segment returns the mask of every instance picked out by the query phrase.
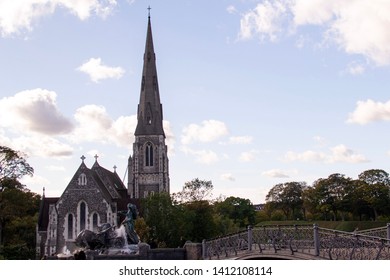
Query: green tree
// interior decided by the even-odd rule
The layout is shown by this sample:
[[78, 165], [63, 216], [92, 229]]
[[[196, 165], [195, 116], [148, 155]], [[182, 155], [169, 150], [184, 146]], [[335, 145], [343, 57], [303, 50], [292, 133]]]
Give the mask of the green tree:
[[214, 220], [214, 209], [211, 201], [213, 186], [212, 181], [202, 180], [196, 178], [184, 184], [181, 192], [174, 194], [175, 202], [181, 210], [182, 215], [181, 218], [183, 222], [183, 232], [185, 232], [184, 237], [186, 240], [190, 240], [194, 242], [200, 242], [204, 239], [211, 238], [217, 234], [216, 223]]
[[180, 225], [178, 225], [179, 214], [176, 206], [173, 205], [171, 197], [168, 193], [156, 193], [141, 200], [141, 209], [143, 214], [143, 218], [146, 224], [141, 226], [146, 230], [143, 233], [144, 242], [151, 244], [152, 247], [177, 247], [180, 242], [181, 233], [180, 232]]
[[2, 184], [6, 183], [5, 187], [1, 193], [0, 191], [0, 221], [2, 232], [1, 236], [2, 254], [6, 259], [24, 259], [35, 258], [35, 230], [39, 208], [40, 196], [23, 187], [20, 183], [9, 180], [4, 180]]
[[266, 197], [266, 203], [272, 203], [274, 208], [282, 210], [284, 214], [286, 219], [294, 218], [298, 218], [301, 213], [299, 211], [302, 209], [303, 203], [302, 195], [303, 191], [307, 186], [305, 182], [286, 182], [288, 183], [279, 184], [275, 185], [269, 192]]
[[389, 194], [390, 184], [389, 174], [383, 170], [377, 169], [370, 169], [372, 170], [367, 170], [358, 175], [357, 188], [357, 193], [356, 197], [359, 197], [359, 202], [360, 210], [366, 210], [367, 208], [371, 209], [372, 213], [372, 217], [375, 221], [381, 213], [382, 214], [388, 215], [390, 212], [389, 210], [390, 200]]
[[0, 146], [0, 255], [8, 259], [20, 259], [35, 258], [35, 229], [39, 208], [40, 196], [31, 192], [20, 183], [19, 179], [26, 175], [33, 175], [33, 168], [27, 162], [23, 154], [4, 146]]
[[[8, 180], [15, 182], [24, 176], [28, 175], [32, 176], [34, 171], [32, 167], [28, 164], [23, 154], [12, 149], [4, 146], [0, 146], [0, 188], [11, 187], [13, 186], [9, 183], [3, 181]], [[20, 185], [15, 185], [18, 186]]]
[[182, 189], [182, 191], [177, 193], [173, 194], [174, 199], [178, 202], [180, 203], [198, 201], [207, 200], [211, 199], [213, 189], [213, 185], [211, 181], [203, 180], [201, 180], [197, 178], [185, 183]]
[[225, 199], [224, 201], [215, 203], [214, 206], [217, 213], [232, 220], [236, 224], [241, 228], [250, 225], [254, 225], [255, 221], [255, 210], [250, 200], [232, 196]]
[[332, 214], [333, 220], [337, 220], [340, 213], [343, 220], [345, 216], [345, 212], [350, 211], [351, 207], [351, 203], [352, 179], [342, 174], [337, 173], [329, 175], [327, 178], [322, 178], [317, 180], [313, 183], [313, 187], [316, 194], [317, 200], [317, 209], [325, 215], [325, 219], [327, 219], [328, 212]]

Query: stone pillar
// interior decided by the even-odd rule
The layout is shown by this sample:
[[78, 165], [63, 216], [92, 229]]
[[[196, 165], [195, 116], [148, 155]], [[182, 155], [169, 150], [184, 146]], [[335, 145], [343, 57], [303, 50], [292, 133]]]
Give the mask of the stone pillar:
[[248, 250], [249, 252], [252, 251], [253, 237], [253, 232], [252, 227], [250, 224], [247, 229], [248, 233]]
[[184, 246], [184, 248], [186, 251], [186, 259], [189, 260], [198, 260], [202, 259], [202, 250], [203, 244], [199, 243], [186, 242]]
[[149, 253], [150, 249], [150, 245], [149, 245], [146, 243], [140, 243], [138, 244], [139, 250], [139, 255], [141, 260], [147, 260], [148, 258]]
[[207, 259], [206, 248], [206, 241], [205, 238], [202, 242], [202, 259], [205, 260]]
[[319, 256], [320, 252], [320, 243], [318, 231], [318, 227], [317, 224], [315, 224], [313, 225], [314, 237], [314, 248], [315, 256]]

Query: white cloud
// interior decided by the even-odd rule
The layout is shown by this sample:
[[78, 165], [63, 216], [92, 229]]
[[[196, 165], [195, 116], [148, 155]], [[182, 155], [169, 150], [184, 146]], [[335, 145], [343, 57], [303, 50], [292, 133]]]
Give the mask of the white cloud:
[[77, 123], [76, 130], [68, 137], [74, 142], [78, 143], [87, 141], [88, 142], [115, 143], [116, 145], [130, 148], [134, 138], [133, 133], [135, 129], [137, 121], [137, 117], [135, 115], [131, 116], [120, 116], [117, 120], [113, 121], [106, 111], [105, 107], [96, 105], [87, 105], [77, 109], [74, 117]]
[[57, 171], [62, 172], [66, 171], [66, 168], [63, 166], [52, 165], [48, 165], [47, 167], [46, 165], [46, 169], [48, 169], [50, 171]]
[[125, 72], [123, 68], [119, 67], [110, 67], [103, 64], [102, 63], [101, 58], [90, 58], [90, 59], [79, 67], [76, 69], [79, 71], [86, 73], [90, 78], [93, 82], [97, 83], [101, 80], [112, 78], [119, 79], [123, 76], [124, 72]]
[[380, 121], [390, 121], [390, 100], [384, 103], [380, 102], [376, 102], [370, 99], [364, 101], [358, 101], [355, 110], [351, 113], [350, 113], [346, 123], [354, 123], [363, 125], [371, 122]]
[[318, 152], [309, 150], [301, 153], [298, 153], [290, 151], [285, 154], [284, 159], [288, 161], [316, 162], [333, 163], [339, 162], [352, 163], [356, 163], [369, 162], [363, 155], [357, 153], [351, 149], [342, 144], [336, 146], [329, 149], [330, 153]]
[[65, 117], [61, 113], [57, 108], [56, 99], [57, 94], [54, 91], [38, 88], [31, 90], [26, 90], [18, 93], [13, 96], [4, 98], [0, 100], [0, 117], [1, 121], [0, 126], [15, 129], [24, 132], [33, 132], [50, 135], [63, 134], [69, 133], [73, 128], [73, 124]]
[[[92, 104], [81, 107], [76, 110], [74, 117], [77, 124], [73, 133], [68, 136], [71, 141], [76, 143], [87, 142], [112, 143], [120, 147], [131, 149], [134, 141], [134, 133], [137, 123], [137, 115], [127, 116], [121, 116], [114, 120], [110, 117], [105, 108], [105, 107]], [[166, 143], [170, 152], [173, 154], [173, 147], [175, 139], [169, 121], [164, 121], [163, 124], [166, 137]]]
[[365, 66], [363, 64], [356, 62], [352, 62], [348, 64], [346, 71], [346, 73], [356, 76], [357, 75], [362, 75], [365, 71]]
[[189, 147], [182, 146], [181, 149], [184, 153], [190, 155], [194, 156], [197, 162], [208, 165], [215, 163], [219, 161], [219, 159], [218, 155], [214, 152], [210, 150], [196, 150], [188, 148]]
[[223, 122], [215, 120], [204, 120], [201, 125], [195, 124], [191, 124], [184, 128], [182, 133], [181, 140], [182, 144], [186, 145], [190, 144], [194, 142], [203, 142], [203, 143], [215, 141], [219, 138], [228, 134], [228, 130], [226, 125]]
[[262, 175], [269, 177], [276, 178], [289, 178], [290, 176], [285, 172], [279, 169], [273, 169], [269, 170], [262, 172]]
[[33, 135], [29, 136], [22, 136], [12, 139], [12, 146], [17, 150], [23, 151], [30, 156], [34, 156], [50, 158], [64, 158], [68, 157], [72, 155], [74, 150], [71, 146], [53, 137], [41, 135]]
[[256, 156], [258, 152], [256, 151], [250, 151], [248, 152], [242, 152], [239, 157], [239, 161], [242, 162], [250, 162], [255, 160], [256, 158]]
[[4, 0], [0, 0], [0, 34], [4, 37], [13, 34], [17, 34], [24, 30], [31, 31], [35, 23], [41, 18], [52, 14], [59, 8], [65, 8], [75, 15], [81, 20], [85, 20], [94, 14], [103, 18], [107, 17], [112, 11], [117, 4], [116, 0], [30, 0], [26, 1]]
[[[390, 64], [390, 19], [390, 1], [378, 0], [363, 1], [355, 0], [267, 0], [260, 3], [253, 9], [242, 15], [241, 22], [241, 28], [239, 36], [242, 39], [248, 39], [259, 36], [261, 40], [268, 39], [274, 41], [283, 34], [290, 34], [293, 29], [295, 34], [299, 34], [299, 27], [311, 25], [315, 25], [323, 29], [323, 39], [327, 41], [335, 44], [347, 53], [362, 55], [379, 66]], [[359, 67], [353, 70], [360, 73], [363, 69]]]
[[239, 39], [249, 39], [254, 36], [258, 36], [262, 40], [267, 39], [267, 38], [271, 41], [276, 41], [278, 35], [282, 30], [282, 20], [286, 12], [287, 4], [282, 1], [277, 0], [275, 1], [269, 1], [267, 0], [260, 3], [253, 9], [248, 12], [242, 16], [240, 23], [240, 28]]
[[298, 153], [290, 151], [286, 153], [285, 158], [285, 160], [290, 161], [296, 161], [313, 162], [311, 161], [320, 162], [325, 161], [327, 156], [323, 153], [321, 152], [317, 152], [309, 150], [301, 153]]
[[357, 153], [351, 149], [342, 144], [331, 148], [332, 155], [329, 159], [330, 162], [338, 162], [357, 163], [368, 162], [368, 160], [362, 155]]
[[236, 6], [230, 5], [226, 8], [226, 11], [230, 14], [234, 14], [238, 12], [236, 8], [234, 7]]
[[253, 137], [249, 136], [234, 136], [229, 138], [229, 143], [234, 144], [248, 144], [252, 143], [253, 139]]
[[235, 180], [234, 176], [230, 173], [223, 173], [225, 174], [221, 174], [220, 179], [226, 181], [235, 181]]

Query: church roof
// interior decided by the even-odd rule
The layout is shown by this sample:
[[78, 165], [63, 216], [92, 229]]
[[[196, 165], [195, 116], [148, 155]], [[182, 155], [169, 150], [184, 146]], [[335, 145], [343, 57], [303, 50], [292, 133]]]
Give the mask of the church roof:
[[145, 47], [143, 70], [141, 86], [140, 101], [139, 101], [137, 118], [138, 118], [137, 126], [135, 131], [135, 135], [161, 135], [165, 136], [163, 128], [163, 121], [162, 104], [160, 103], [160, 99], [157, 75], [156, 60], [154, 49], [150, 17], [149, 15], [148, 22], [147, 33]]
[[48, 226], [49, 218], [49, 206], [52, 204], [56, 204], [59, 199], [58, 197], [54, 197], [48, 198], [44, 196], [43, 196], [41, 201], [39, 213], [38, 222], [38, 231], [46, 231]]

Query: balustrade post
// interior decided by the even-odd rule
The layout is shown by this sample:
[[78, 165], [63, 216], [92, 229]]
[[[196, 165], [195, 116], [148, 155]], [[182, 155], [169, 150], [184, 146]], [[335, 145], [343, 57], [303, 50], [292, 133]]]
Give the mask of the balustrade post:
[[252, 227], [250, 224], [247, 229], [248, 231], [248, 251], [252, 251], [253, 236], [253, 232]]
[[319, 235], [318, 230], [319, 232], [318, 225], [316, 224], [313, 225], [314, 237], [314, 248], [315, 256], [319, 256], [320, 252], [320, 244]]
[[387, 238], [389, 241], [390, 237], [390, 223], [387, 223]]
[[204, 238], [202, 241], [202, 259], [205, 260], [206, 260], [207, 257], [206, 252], [206, 241]]

